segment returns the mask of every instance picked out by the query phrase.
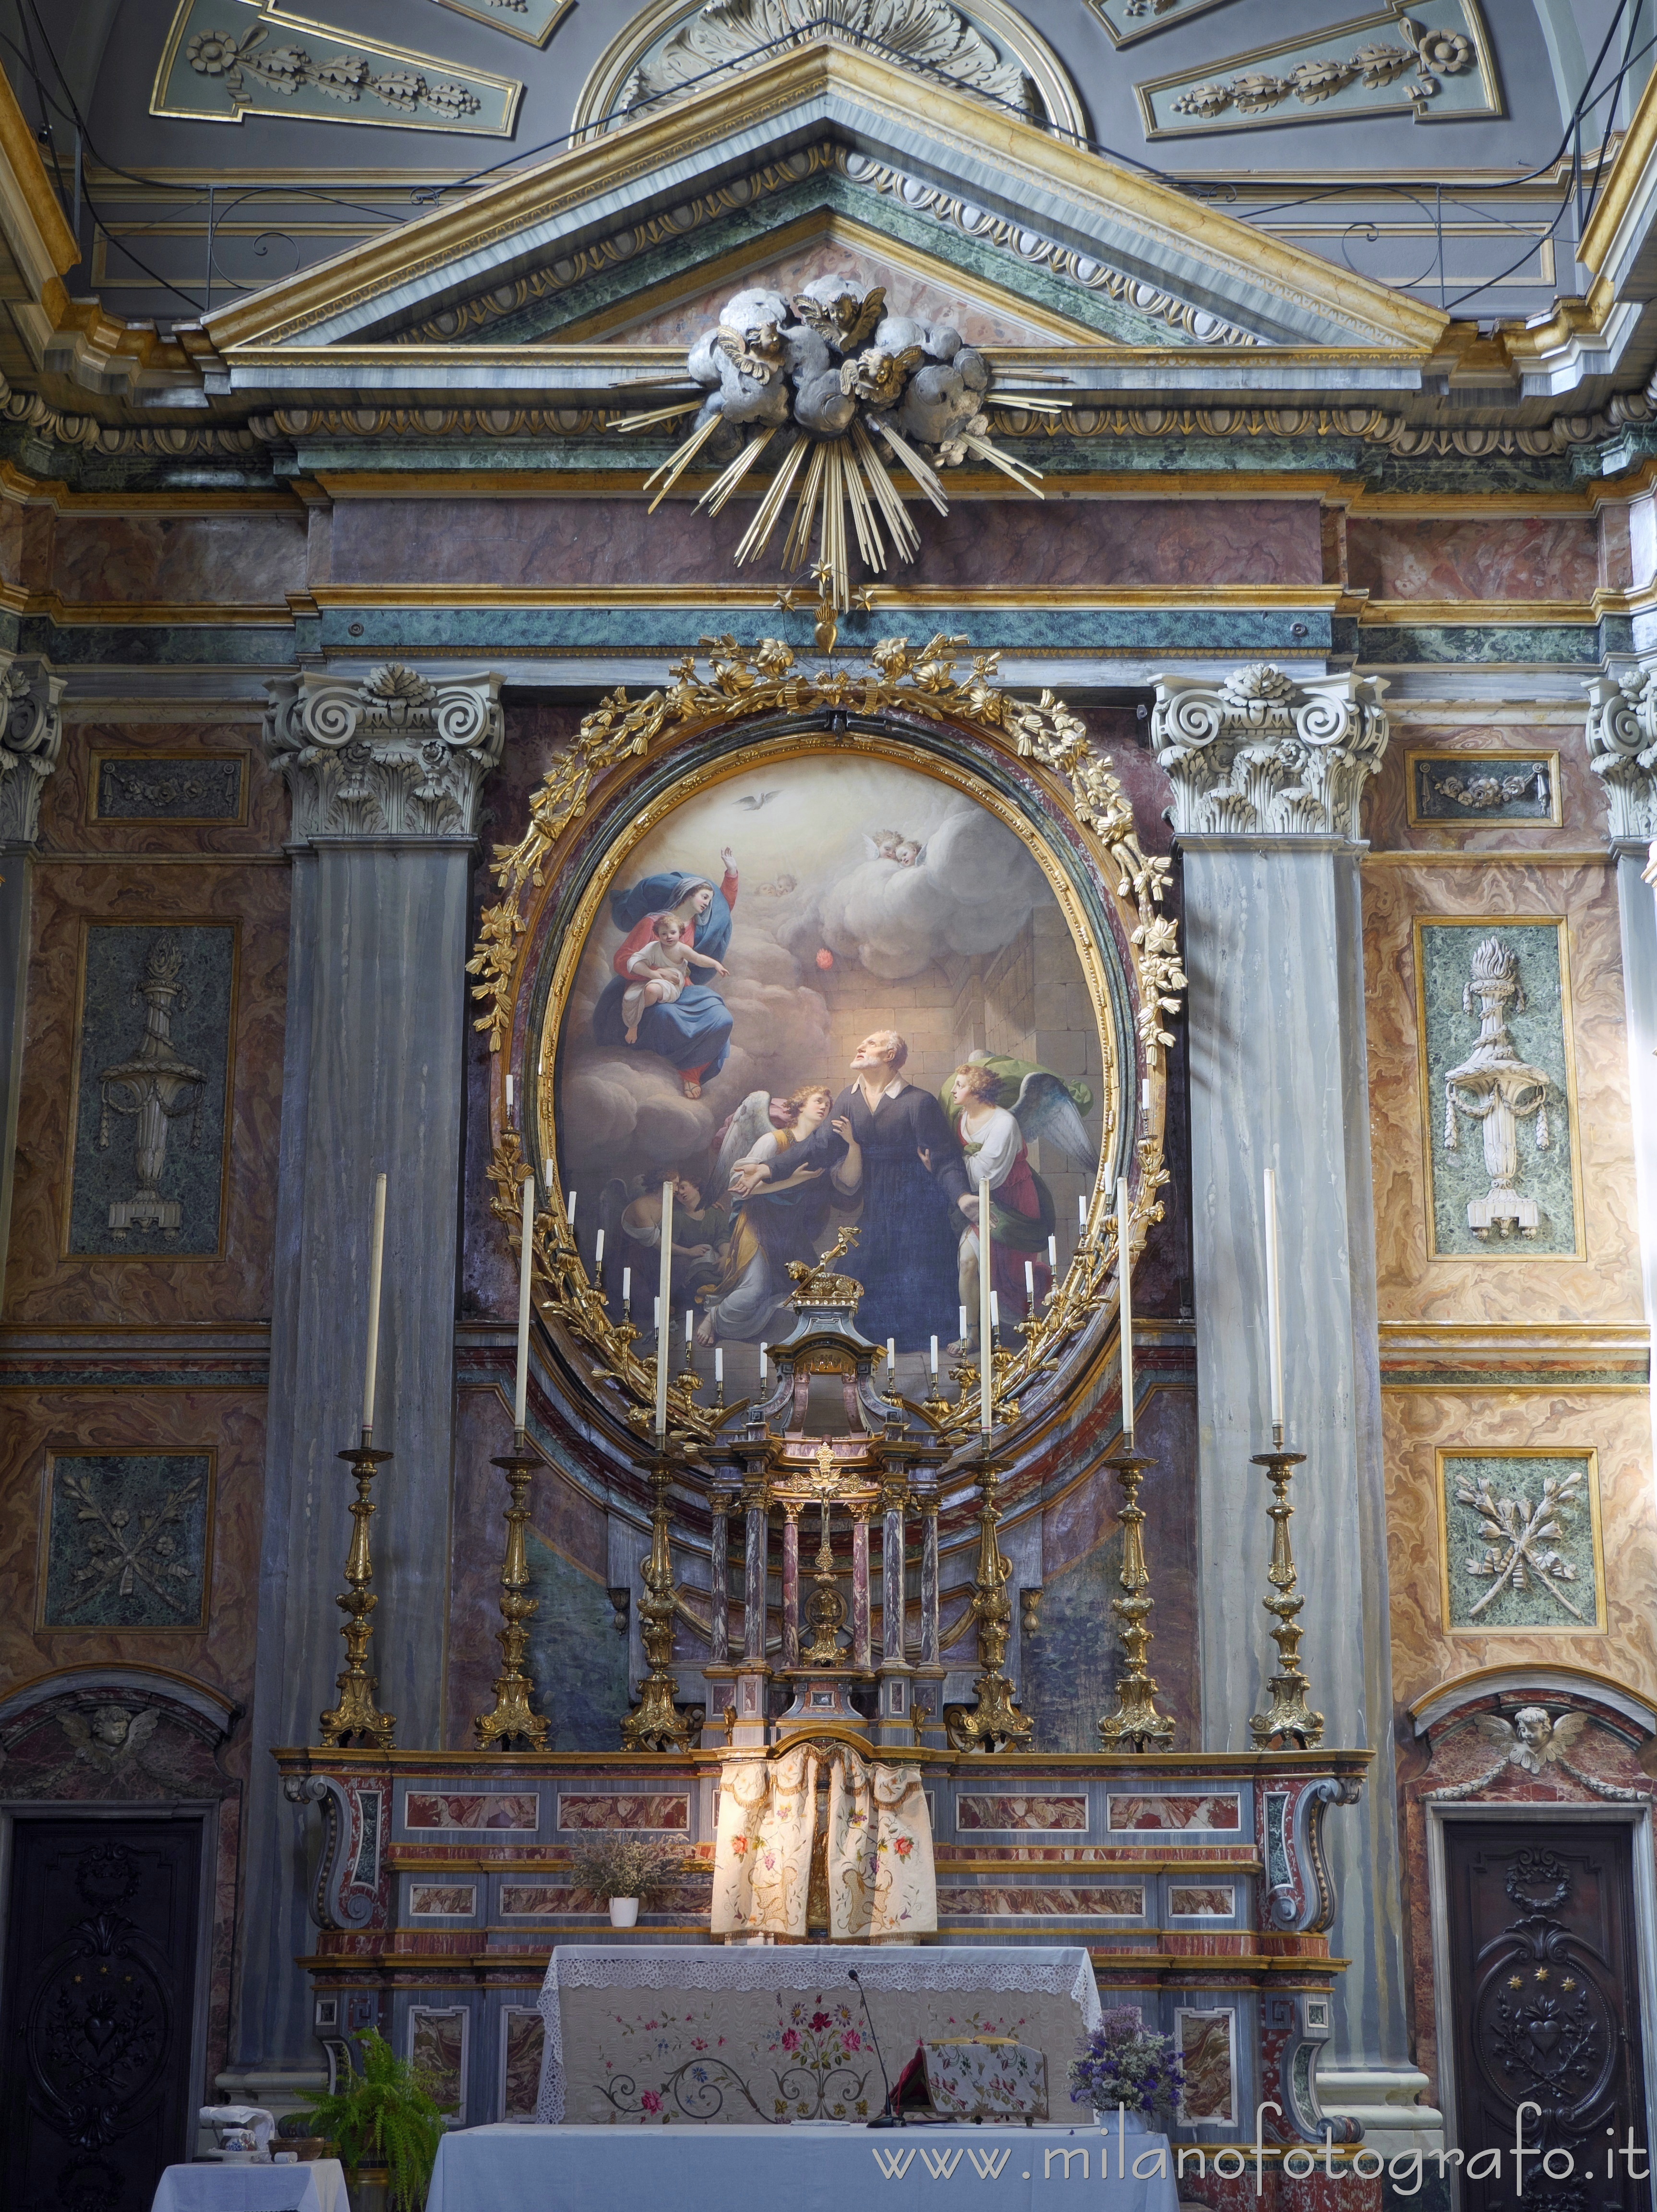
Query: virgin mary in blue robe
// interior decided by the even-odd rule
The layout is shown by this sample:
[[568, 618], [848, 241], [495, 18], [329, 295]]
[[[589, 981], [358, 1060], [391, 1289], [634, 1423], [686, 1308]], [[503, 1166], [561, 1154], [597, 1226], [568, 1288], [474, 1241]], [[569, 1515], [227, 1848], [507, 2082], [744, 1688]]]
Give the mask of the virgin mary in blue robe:
[[737, 871], [731, 866], [718, 888], [707, 877], [676, 871], [653, 874], [610, 895], [610, 915], [616, 926], [628, 933], [613, 958], [616, 971], [599, 995], [593, 1014], [593, 1036], [598, 1044], [654, 1054], [677, 1069], [686, 1087], [709, 1080], [723, 1068], [729, 1053], [733, 1017], [720, 994], [707, 982], [688, 979], [677, 999], [646, 1007], [640, 1018], [636, 1043], [628, 1044], [622, 1002], [629, 981], [625, 963], [648, 938], [657, 916], [672, 914], [697, 951], [723, 962], [729, 949], [737, 884]]

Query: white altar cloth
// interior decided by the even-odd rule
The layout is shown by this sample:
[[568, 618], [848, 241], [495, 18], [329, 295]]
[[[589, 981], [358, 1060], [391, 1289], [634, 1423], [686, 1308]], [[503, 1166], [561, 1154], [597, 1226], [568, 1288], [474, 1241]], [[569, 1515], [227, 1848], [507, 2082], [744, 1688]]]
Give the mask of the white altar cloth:
[[1068, 2066], [1102, 2013], [1092, 1961], [1083, 1946], [564, 1945], [554, 1948], [537, 2004], [546, 2024], [537, 2121], [580, 2124], [671, 2121], [748, 2125], [863, 2118], [880, 2109], [884, 2094], [861, 1999], [848, 1975], [856, 1968], [868, 1996], [875, 2036], [893, 2081], [921, 2039], [1005, 2035], [1047, 2053], [1050, 2118], [1064, 2125], [1083, 2115], [1068, 2102]]
[[450, 2133], [440, 2144], [426, 2212], [610, 2212], [610, 2207], [671, 2206], [674, 2212], [729, 2212], [733, 2204], [780, 2203], [792, 2212], [845, 2212], [849, 2204], [866, 2203], [875, 2212], [945, 2212], [963, 2191], [971, 2212], [1059, 2212], [1078, 2200], [1092, 2212], [1176, 2212], [1177, 2197], [1167, 2137], [1147, 2134], [1126, 2136], [1126, 2179], [1119, 2173], [1120, 2142], [1115, 2127], [937, 2125], [875, 2131], [860, 2125], [597, 2127], [502, 2124]]
[[163, 2170], [150, 2212], [347, 2212], [347, 2194], [343, 2167], [337, 2160], [322, 2159], [287, 2164], [235, 2164], [215, 2160], [173, 2165]]

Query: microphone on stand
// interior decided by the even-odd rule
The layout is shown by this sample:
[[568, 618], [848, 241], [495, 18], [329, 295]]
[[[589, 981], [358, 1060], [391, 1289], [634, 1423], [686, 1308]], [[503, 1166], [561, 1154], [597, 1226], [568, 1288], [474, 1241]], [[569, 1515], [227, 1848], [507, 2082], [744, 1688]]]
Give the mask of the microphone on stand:
[[867, 2123], [869, 2128], [889, 2128], [901, 2126], [903, 2121], [894, 2107], [894, 2094], [885, 2067], [865, 1990], [857, 1970], [850, 1969], [847, 1976], [858, 1987], [864, 2013], [882, 2075], [885, 2100], [880, 2115]]

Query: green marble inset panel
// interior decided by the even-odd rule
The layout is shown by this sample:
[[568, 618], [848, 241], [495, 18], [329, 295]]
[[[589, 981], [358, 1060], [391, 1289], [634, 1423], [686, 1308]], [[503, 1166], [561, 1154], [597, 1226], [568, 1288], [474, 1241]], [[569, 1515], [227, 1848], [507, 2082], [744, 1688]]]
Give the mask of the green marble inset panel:
[[242, 819], [246, 760], [240, 755], [156, 758], [152, 755], [105, 757], [98, 763], [96, 817], [101, 821], [239, 822]]
[[[1487, 916], [1467, 921], [1417, 922], [1416, 939], [1421, 1079], [1429, 1194], [1429, 1249], [1433, 1257], [1571, 1257], [1579, 1255], [1580, 1201], [1575, 1167], [1575, 1121], [1567, 1037], [1569, 988], [1560, 922]], [[1510, 987], [1476, 989], [1481, 961], [1511, 957]], [[1455, 1076], [1456, 1111], [1447, 1110], [1447, 1079]], [[1493, 941], [1496, 957], [1480, 951]]]
[[281, 9], [272, 0], [181, 0], [160, 58], [150, 102], [152, 114], [234, 124], [247, 113], [302, 120], [510, 137], [523, 84]]
[[89, 925], [86, 939], [69, 1242], [71, 1255], [124, 1256], [215, 1255], [221, 1249], [230, 1052], [235, 995], [236, 932], [234, 924], [167, 925]]
[[1596, 1467], [1593, 1452], [1465, 1454], [1445, 1451], [1439, 1454], [1444, 1549], [1442, 1562], [1445, 1625], [1448, 1629], [1486, 1633], [1542, 1630], [1551, 1633], [1599, 1632], [1604, 1626], [1603, 1566], [1600, 1553]]
[[1556, 823], [1559, 820], [1557, 753], [1412, 753], [1408, 756], [1409, 817], [1412, 824], [1440, 823], [1475, 825], [1514, 822]]
[[629, 1709], [628, 1638], [616, 1632], [615, 1613], [604, 1588], [530, 1528], [525, 1533], [531, 1595], [537, 1600], [537, 1611], [528, 1624], [534, 1708], [552, 1723], [545, 1748], [554, 1751], [612, 1750], [619, 1741], [619, 1725]]
[[54, 1456], [50, 1468], [46, 1565], [39, 1626], [48, 1630], [200, 1629], [206, 1626], [212, 1473], [209, 1455], [133, 1454]]

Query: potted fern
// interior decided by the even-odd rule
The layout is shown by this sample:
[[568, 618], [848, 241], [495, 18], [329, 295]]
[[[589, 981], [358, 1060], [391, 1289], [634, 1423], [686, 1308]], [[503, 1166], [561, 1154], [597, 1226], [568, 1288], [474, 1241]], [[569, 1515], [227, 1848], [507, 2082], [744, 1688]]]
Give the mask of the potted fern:
[[398, 2058], [389, 2044], [372, 2027], [359, 2036], [363, 2068], [311, 2110], [307, 2134], [329, 2138], [346, 2170], [354, 2212], [422, 2212], [444, 2129], [442, 2114], [432, 2094], [430, 2079], [410, 2061]]
[[648, 1839], [627, 1832], [601, 1832], [573, 1851], [570, 1876], [574, 1887], [592, 1892], [608, 1904], [611, 1924], [617, 1929], [635, 1927], [640, 1906], [648, 1906], [672, 1886], [683, 1869], [683, 1847]]

